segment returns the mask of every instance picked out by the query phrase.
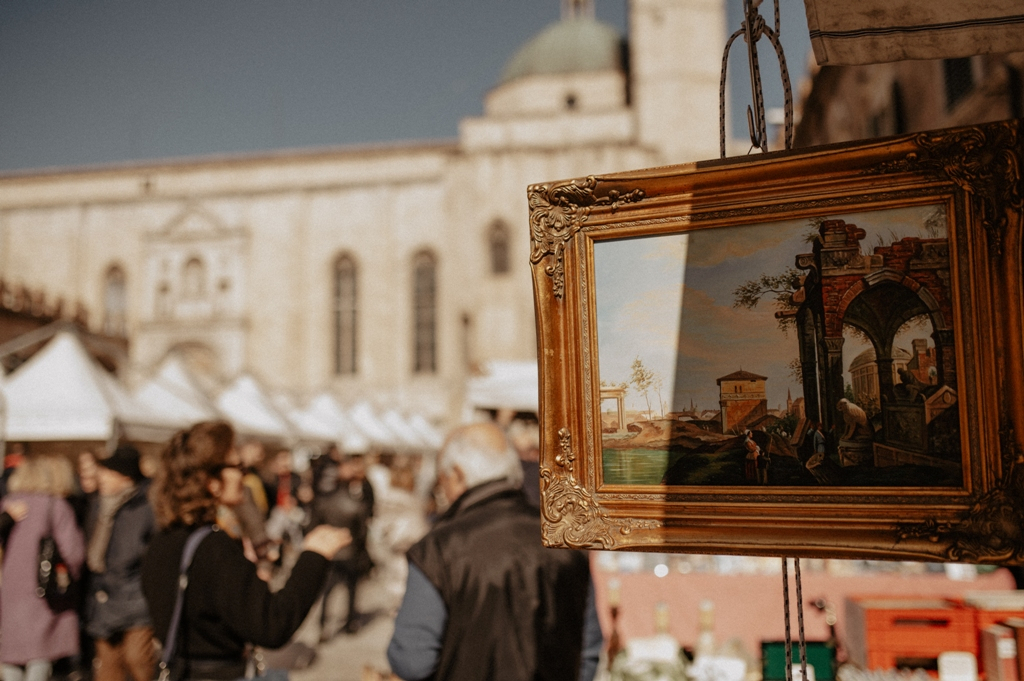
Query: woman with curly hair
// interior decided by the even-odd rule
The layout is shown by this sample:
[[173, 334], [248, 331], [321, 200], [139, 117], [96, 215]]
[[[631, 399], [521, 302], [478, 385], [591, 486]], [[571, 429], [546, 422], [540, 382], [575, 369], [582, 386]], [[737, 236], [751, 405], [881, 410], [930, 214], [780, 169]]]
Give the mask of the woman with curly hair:
[[11, 476], [3, 506], [13, 516], [22, 518], [10, 531], [3, 557], [3, 578], [0, 584], [0, 661], [5, 681], [44, 681], [51, 676], [53, 661], [79, 654], [79, 624], [77, 612], [72, 608], [53, 610], [46, 599], [37, 595], [40, 538], [52, 536], [72, 578], [77, 579], [85, 557], [84, 537], [75, 520], [74, 511], [65, 498], [74, 490], [74, 475], [70, 460], [54, 455], [34, 455], [26, 458]]
[[181, 558], [187, 539], [195, 529], [208, 524], [215, 529], [200, 542], [189, 569], [173, 669], [175, 678], [220, 681], [242, 678], [246, 671], [246, 648], [249, 643], [270, 648], [282, 647], [298, 629], [322, 588], [333, 555], [352, 540], [348, 532], [327, 526], [315, 527], [305, 538], [301, 553], [284, 588], [274, 594], [258, 576], [256, 566], [245, 557], [240, 543], [215, 527], [218, 505], [233, 507], [243, 500], [241, 460], [234, 446], [234, 431], [226, 422], [203, 422], [175, 435], [165, 450], [152, 489], [152, 501], [160, 531], [152, 540], [143, 561], [142, 578], [156, 637], [166, 642], [177, 592]]

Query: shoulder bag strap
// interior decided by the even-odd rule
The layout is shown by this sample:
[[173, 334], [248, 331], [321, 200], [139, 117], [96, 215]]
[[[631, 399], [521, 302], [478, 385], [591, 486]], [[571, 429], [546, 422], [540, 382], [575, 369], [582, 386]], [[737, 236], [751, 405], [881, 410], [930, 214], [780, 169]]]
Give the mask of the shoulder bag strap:
[[185, 590], [188, 584], [188, 577], [187, 573], [195, 553], [203, 539], [212, 531], [213, 526], [202, 526], [193, 531], [187, 539], [181, 558], [176, 599], [163, 651], [159, 665], [159, 681], [168, 681], [170, 674], [170, 664], [174, 657], [177, 645], [177, 639], [183, 607]]

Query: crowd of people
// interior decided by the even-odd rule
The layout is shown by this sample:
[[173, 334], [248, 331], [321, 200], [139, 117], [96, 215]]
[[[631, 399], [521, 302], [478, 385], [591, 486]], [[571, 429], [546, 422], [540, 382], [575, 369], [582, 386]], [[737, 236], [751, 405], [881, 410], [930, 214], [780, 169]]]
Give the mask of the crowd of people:
[[[68, 456], [10, 446], [0, 483], [0, 543], [4, 549], [0, 579], [0, 662], [4, 681], [44, 681], [54, 675], [103, 681], [150, 681], [157, 677], [158, 643], [165, 640], [179, 564], [166, 556], [182, 549], [182, 533], [202, 524], [216, 528], [218, 537], [204, 541], [189, 572], [193, 584], [184, 611], [209, 599], [197, 596], [205, 569], [211, 570], [212, 593], [232, 600], [215, 606], [226, 610], [212, 619], [228, 622], [231, 633], [211, 637], [218, 654], [203, 646], [202, 627], [192, 626], [179, 646], [183, 659], [203, 654], [222, 659], [225, 640], [274, 647], [285, 644], [319, 597], [326, 599], [335, 583], [347, 584], [350, 598], [343, 631], [355, 632], [361, 623], [354, 604], [357, 585], [373, 567], [367, 549], [367, 526], [374, 509], [374, 496], [365, 474], [364, 456], [346, 456], [332, 448], [299, 473], [291, 450], [281, 449], [266, 463], [264, 444], [256, 440], [237, 442], [229, 424], [210, 421], [176, 434], [157, 461], [146, 460], [135, 446], [124, 444], [107, 457], [83, 449], [74, 465]], [[40, 594], [40, 541], [46, 537], [56, 546], [60, 569], [70, 588], [64, 603], [57, 603]], [[189, 671], [185, 678], [240, 678], [247, 670], [228, 667], [218, 670]], [[235, 662], [248, 659], [249, 648], [229, 651]], [[263, 623], [274, 630], [246, 629]], [[196, 610], [196, 621], [210, 618]], [[323, 640], [334, 633], [324, 628]], [[320, 622], [326, 627], [326, 608]]]
[[[3, 681], [45, 681], [55, 675], [100, 681], [202, 680], [225, 681], [261, 676], [280, 681], [288, 672], [265, 668], [258, 650], [287, 644], [319, 599], [321, 640], [358, 631], [365, 622], [356, 605], [359, 586], [372, 569], [400, 573], [396, 629], [388, 654], [394, 672], [403, 679], [592, 679], [602, 642], [586, 558], [580, 553], [542, 549], [535, 491], [524, 479], [536, 480], [536, 446], [523, 448], [515, 433], [487, 423], [455, 429], [437, 458], [417, 467], [396, 458], [345, 455], [333, 448], [302, 467], [289, 449], [276, 450], [269, 459], [261, 441], [237, 441], [230, 425], [220, 421], [200, 423], [175, 435], [156, 460], [144, 458], [133, 445], [123, 444], [107, 457], [83, 450], [75, 468], [65, 455], [9, 447], [0, 481], [0, 543], [4, 548], [0, 579], [0, 661]], [[370, 522], [380, 504], [405, 504], [407, 499], [436, 501], [431, 510], [409, 501], [417, 511], [403, 521]], [[348, 592], [344, 620], [337, 633], [328, 623], [329, 598], [339, 584]], [[373, 532], [397, 549], [400, 562], [370, 553]]]

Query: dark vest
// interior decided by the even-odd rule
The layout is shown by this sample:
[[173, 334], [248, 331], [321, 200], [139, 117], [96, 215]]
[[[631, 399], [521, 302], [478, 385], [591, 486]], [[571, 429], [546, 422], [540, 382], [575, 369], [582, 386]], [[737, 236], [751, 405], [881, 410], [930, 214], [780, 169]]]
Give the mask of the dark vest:
[[530, 505], [521, 490], [498, 480], [466, 491], [442, 517], [428, 535], [410, 549], [408, 559], [419, 568], [440, 592], [449, 614], [435, 679], [442, 681], [577, 681], [579, 669], [585, 608], [590, 575], [588, 561], [582, 552], [542, 547], [539, 511]]

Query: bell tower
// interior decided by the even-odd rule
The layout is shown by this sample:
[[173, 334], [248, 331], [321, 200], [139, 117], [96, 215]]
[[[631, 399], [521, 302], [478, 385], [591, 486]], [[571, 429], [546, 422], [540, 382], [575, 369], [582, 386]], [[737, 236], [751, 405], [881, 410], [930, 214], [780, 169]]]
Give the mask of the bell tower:
[[659, 154], [661, 164], [669, 164], [718, 158], [718, 104], [720, 69], [726, 36], [725, 0], [630, 0], [630, 83], [631, 103], [635, 109], [639, 142]]

